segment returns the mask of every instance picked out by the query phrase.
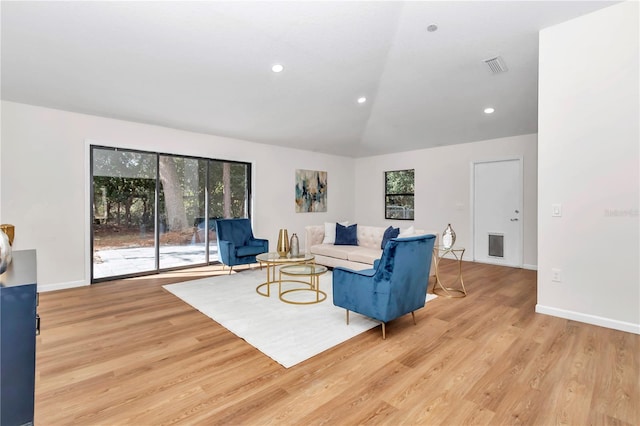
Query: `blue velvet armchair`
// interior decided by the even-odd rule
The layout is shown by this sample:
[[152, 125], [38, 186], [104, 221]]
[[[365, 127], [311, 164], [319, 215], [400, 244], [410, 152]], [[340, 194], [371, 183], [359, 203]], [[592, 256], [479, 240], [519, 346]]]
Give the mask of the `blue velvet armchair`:
[[385, 323], [406, 314], [411, 313], [415, 324], [414, 310], [424, 307], [428, 284], [432, 253], [435, 241], [433, 234], [403, 238], [393, 238], [385, 245], [381, 258], [375, 261], [373, 269], [358, 271], [337, 267], [333, 269], [333, 304], [346, 309], [347, 325], [349, 321], [349, 311], [353, 311], [382, 322], [382, 336], [386, 339]]
[[249, 264], [256, 262], [256, 255], [268, 252], [269, 248], [269, 242], [265, 239], [256, 239], [253, 234], [250, 219], [220, 219], [216, 221], [216, 229], [219, 259], [223, 262], [224, 265], [230, 266], [230, 273], [235, 265]]

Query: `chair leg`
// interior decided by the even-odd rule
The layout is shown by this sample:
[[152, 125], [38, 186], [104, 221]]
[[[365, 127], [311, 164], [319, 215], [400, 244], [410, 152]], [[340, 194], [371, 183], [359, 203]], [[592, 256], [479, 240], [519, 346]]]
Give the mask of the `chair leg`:
[[230, 266], [229, 273], [230, 276], [233, 269], [233, 266]]
[[382, 327], [382, 332], [383, 340], [387, 339], [386, 338], [386, 332], [385, 323], [383, 322], [381, 323]]
[[349, 310], [346, 310], [346, 324], [349, 325]]
[[414, 312], [413, 310], [411, 313], [413, 319], [414, 325], [417, 325]]

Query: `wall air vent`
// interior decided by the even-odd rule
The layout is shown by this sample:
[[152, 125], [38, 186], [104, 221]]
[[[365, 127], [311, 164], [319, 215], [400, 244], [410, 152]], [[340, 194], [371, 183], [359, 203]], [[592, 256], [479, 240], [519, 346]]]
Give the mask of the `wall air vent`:
[[488, 249], [488, 256], [493, 257], [504, 258], [504, 234], [490, 233], [488, 235], [488, 240], [489, 244]]
[[492, 58], [486, 59], [484, 61], [487, 65], [492, 73], [494, 74], [498, 74], [506, 72], [508, 70], [504, 61], [502, 57], [501, 56], [497, 56]]

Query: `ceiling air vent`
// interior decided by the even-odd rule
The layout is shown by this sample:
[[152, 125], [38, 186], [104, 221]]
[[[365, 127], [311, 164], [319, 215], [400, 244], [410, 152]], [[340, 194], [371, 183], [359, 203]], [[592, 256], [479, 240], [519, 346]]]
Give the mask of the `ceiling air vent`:
[[507, 71], [507, 68], [502, 57], [501, 56], [497, 56], [489, 59], [485, 59], [484, 61], [487, 65], [492, 73], [495, 74], [499, 74]]

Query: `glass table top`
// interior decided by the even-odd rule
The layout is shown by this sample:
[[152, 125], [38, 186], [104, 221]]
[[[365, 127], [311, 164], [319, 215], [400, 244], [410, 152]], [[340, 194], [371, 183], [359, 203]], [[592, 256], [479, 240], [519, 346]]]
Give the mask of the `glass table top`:
[[314, 255], [305, 253], [295, 257], [290, 257], [289, 255], [282, 257], [276, 252], [271, 252], [267, 253], [263, 253], [256, 256], [256, 259], [261, 262], [270, 263], [286, 263], [307, 262], [314, 259]]
[[304, 276], [313, 275], [319, 275], [327, 272], [328, 268], [322, 265], [308, 264], [296, 264], [294, 265], [288, 265], [280, 267], [280, 272], [289, 275], [306, 275]]
[[456, 246], [446, 247], [442, 245], [435, 245], [434, 248], [434, 250], [441, 251], [464, 251], [465, 249], [464, 247]]

